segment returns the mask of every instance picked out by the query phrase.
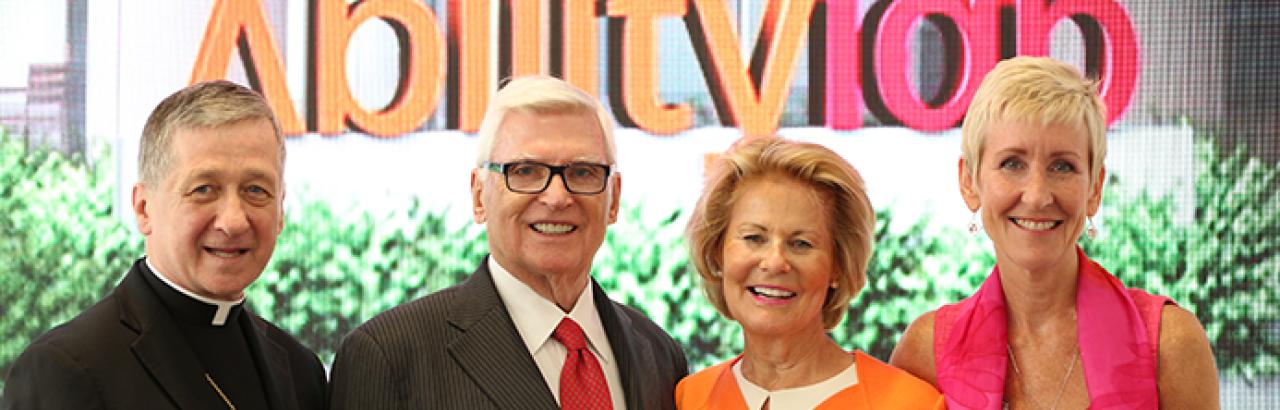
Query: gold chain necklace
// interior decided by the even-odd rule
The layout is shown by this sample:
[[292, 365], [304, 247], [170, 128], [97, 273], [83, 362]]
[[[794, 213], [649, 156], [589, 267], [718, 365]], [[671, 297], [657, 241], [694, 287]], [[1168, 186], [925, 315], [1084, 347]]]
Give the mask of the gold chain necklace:
[[[1043, 409], [1044, 407], [1030, 392], [1027, 388], [1022, 375], [1018, 366], [1016, 358], [1012, 350], [1011, 345], [1005, 344], [1018, 380], [1017, 381], [1024, 395], [1034, 404], [1037, 409]], [[1077, 348], [1072, 358], [1067, 372], [1063, 377], [1059, 384], [1058, 392], [1049, 410], [1056, 410], [1056, 409], [1065, 390], [1068, 379], [1073, 372], [1075, 363], [1079, 356], [1079, 351]]]
[[219, 386], [208, 373], [205, 373], [204, 376], [207, 381], [214, 389], [230, 410], [236, 410], [236, 408], [222, 390]]

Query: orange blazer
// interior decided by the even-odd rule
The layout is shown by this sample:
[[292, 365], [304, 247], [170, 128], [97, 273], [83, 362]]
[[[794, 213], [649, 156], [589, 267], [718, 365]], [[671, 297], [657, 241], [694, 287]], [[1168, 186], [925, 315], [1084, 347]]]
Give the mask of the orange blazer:
[[[884, 363], [860, 351], [854, 352], [858, 383], [835, 394], [820, 404], [816, 409], [946, 409], [942, 395], [929, 384], [901, 370]], [[675, 391], [677, 408], [688, 410], [742, 410], [747, 408], [731, 368], [742, 356], [732, 359], [683, 378], [678, 384]]]

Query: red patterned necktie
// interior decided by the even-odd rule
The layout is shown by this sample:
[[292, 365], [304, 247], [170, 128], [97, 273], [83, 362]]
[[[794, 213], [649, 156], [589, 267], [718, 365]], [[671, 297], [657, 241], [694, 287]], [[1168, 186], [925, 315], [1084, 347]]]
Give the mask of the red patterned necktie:
[[568, 349], [568, 351], [560, 377], [560, 398], [561, 408], [565, 410], [579, 410], [612, 409], [611, 396], [602, 369], [594, 355], [588, 349], [584, 333], [580, 326], [571, 319], [566, 317], [559, 324], [553, 332], [553, 337]]

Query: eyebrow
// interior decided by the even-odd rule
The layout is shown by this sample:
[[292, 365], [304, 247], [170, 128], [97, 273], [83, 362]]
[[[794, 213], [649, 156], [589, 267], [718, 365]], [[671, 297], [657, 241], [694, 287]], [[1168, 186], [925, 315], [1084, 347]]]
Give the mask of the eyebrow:
[[[769, 231], [771, 230], [767, 227], [758, 223], [752, 222], [743, 222], [736, 227], [740, 230], [748, 228], [753, 228], [765, 231]], [[815, 229], [800, 229], [789, 232], [790, 235], [799, 234], [819, 234], [819, 230]]]
[[[581, 155], [570, 158], [567, 162], [583, 162], [604, 163], [606, 160], [590, 155]], [[547, 161], [529, 153], [518, 153], [509, 161], [530, 161], [545, 162]]]
[[[188, 183], [199, 180], [210, 180], [217, 179], [223, 175], [221, 170], [205, 168], [207, 169], [198, 169], [192, 172], [188, 177], [184, 179], [184, 183]], [[272, 172], [254, 168], [247, 170], [247, 176], [246, 180], [266, 180], [274, 183], [278, 181], [272, 177]]]
[[[1024, 148], [1018, 147], [1013, 148], [1007, 148], [996, 151], [995, 154], [1011, 154], [1026, 155], [1028, 151]], [[1051, 157], [1078, 157], [1082, 158], [1084, 157], [1072, 151], [1061, 151], [1053, 151], [1048, 155]]]

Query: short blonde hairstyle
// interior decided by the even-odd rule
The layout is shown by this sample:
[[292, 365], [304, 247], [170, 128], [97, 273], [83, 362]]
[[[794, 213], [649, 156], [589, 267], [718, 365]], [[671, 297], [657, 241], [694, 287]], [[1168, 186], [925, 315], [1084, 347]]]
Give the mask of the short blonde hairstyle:
[[724, 299], [722, 270], [723, 264], [723, 249], [733, 208], [739, 197], [739, 188], [749, 181], [776, 175], [781, 175], [810, 186], [830, 200], [828, 208], [831, 218], [830, 232], [834, 240], [835, 272], [831, 272], [838, 286], [831, 291], [822, 308], [822, 319], [826, 329], [832, 329], [843, 319], [851, 299], [858, 294], [866, 283], [867, 267], [873, 247], [876, 218], [860, 174], [846, 161], [833, 151], [820, 145], [771, 138], [753, 141], [731, 150], [712, 164], [707, 184], [687, 226], [686, 237], [690, 250], [690, 259], [702, 279], [702, 288], [713, 305], [724, 316], [733, 319]]
[[476, 167], [482, 167], [483, 163], [491, 160], [492, 152], [496, 145], [497, 131], [508, 113], [514, 110], [533, 114], [570, 114], [587, 113], [595, 115], [603, 132], [607, 164], [612, 165], [616, 163], [616, 148], [613, 135], [613, 121], [599, 100], [586, 92], [560, 79], [547, 76], [536, 75], [515, 78], [510, 81], [493, 96], [478, 130]]
[[1097, 92], [1097, 82], [1084, 78], [1075, 67], [1048, 57], [1019, 56], [999, 62], [984, 78], [970, 105], [962, 126], [962, 155], [969, 170], [974, 177], [978, 176], [980, 158], [989, 126], [998, 121], [1013, 121], [1040, 126], [1063, 125], [1073, 127], [1087, 135], [1089, 154], [1090, 180], [1097, 182], [1107, 152], [1105, 107]]
[[162, 100], [152, 111], [144, 127], [141, 138], [138, 160], [139, 181], [148, 185], [160, 183], [171, 166], [173, 137], [177, 129], [214, 128], [251, 120], [268, 120], [272, 125], [278, 147], [279, 166], [284, 172], [285, 144], [279, 123], [268, 103], [259, 93], [238, 84], [223, 79], [193, 84], [174, 93]]

